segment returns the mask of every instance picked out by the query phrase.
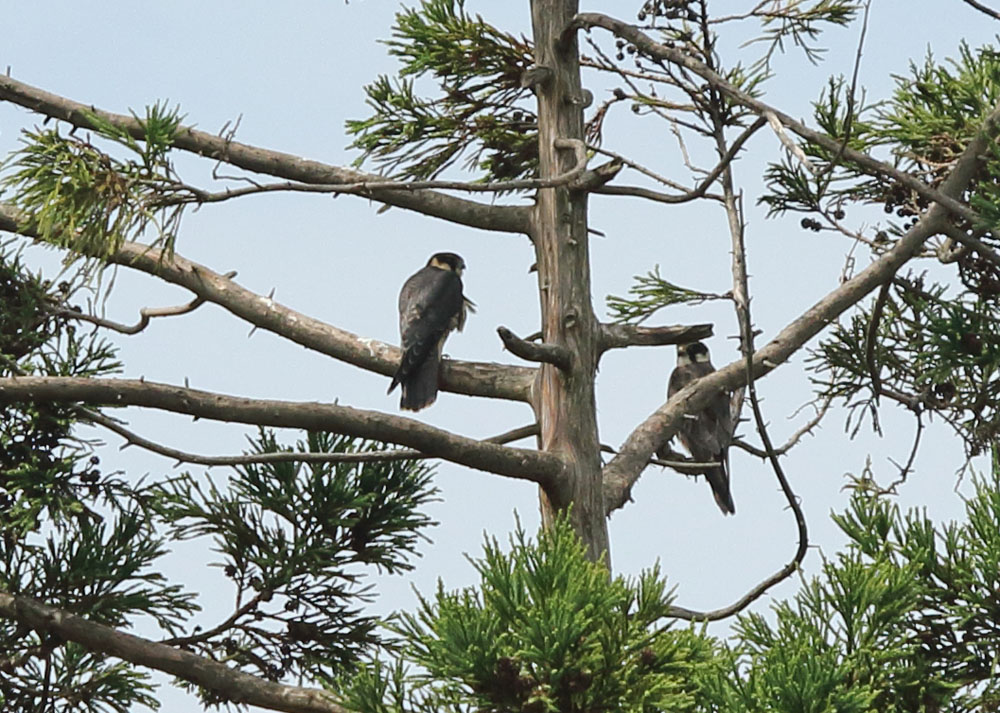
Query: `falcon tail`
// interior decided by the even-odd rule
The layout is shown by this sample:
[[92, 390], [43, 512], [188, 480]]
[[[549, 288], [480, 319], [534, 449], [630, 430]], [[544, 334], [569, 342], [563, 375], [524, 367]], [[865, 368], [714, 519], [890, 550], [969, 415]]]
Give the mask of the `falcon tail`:
[[437, 399], [440, 358], [435, 354], [431, 354], [415, 369], [408, 374], [401, 382], [401, 391], [400, 408], [404, 410], [418, 411], [432, 404]]
[[721, 511], [725, 514], [735, 514], [735, 507], [731, 495], [728, 476], [724, 468], [720, 467], [711, 469], [705, 473], [706, 478], [711, 486], [714, 498]]

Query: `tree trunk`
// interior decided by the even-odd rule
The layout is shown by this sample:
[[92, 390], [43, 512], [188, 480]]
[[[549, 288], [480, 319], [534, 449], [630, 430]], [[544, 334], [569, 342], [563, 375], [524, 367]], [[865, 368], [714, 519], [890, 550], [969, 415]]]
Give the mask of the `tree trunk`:
[[[570, 507], [573, 526], [586, 545], [590, 558], [606, 557], [610, 568], [610, 555], [604, 505], [594, 385], [598, 352], [598, 326], [591, 303], [586, 193], [563, 186], [539, 190], [533, 218], [532, 237], [536, 252], [544, 343], [565, 346], [574, 357], [570, 368], [565, 370], [543, 363], [534, 397], [543, 450], [560, 454], [570, 463], [566, 476], [540, 494], [543, 524], [549, 525], [556, 512]], [[551, 178], [572, 169], [577, 158], [573, 150], [556, 146], [557, 139], [583, 140], [583, 102], [576, 37], [560, 46], [561, 35], [577, 12], [578, 0], [531, 0], [537, 82], [534, 86], [538, 103], [540, 178]]]

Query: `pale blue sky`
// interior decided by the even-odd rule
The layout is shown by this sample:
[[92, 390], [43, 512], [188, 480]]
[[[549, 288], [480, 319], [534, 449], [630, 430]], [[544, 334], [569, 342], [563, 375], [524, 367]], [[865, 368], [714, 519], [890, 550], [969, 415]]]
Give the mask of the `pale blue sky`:
[[[123, 113], [163, 99], [180, 105], [188, 123], [213, 132], [240, 116], [239, 140], [337, 164], [352, 161], [343, 121], [366, 116], [361, 85], [396, 66], [376, 39], [387, 37], [395, 2], [260, 2], [84, 3], [63, 1], [6, 4], [0, 62], [16, 79], [109, 110]], [[376, 216], [377, 206], [349, 196], [273, 195], [205, 207], [187, 216], [176, 249], [220, 272], [237, 269], [240, 284], [318, 318], [365, 336], [395, 343], [398, 286], [436, 250], [455, 250], [467, 260], [466, 293], [480, 305], [464, 333], [453, 336], [446, 350], [455, 357], [516, 363], [495, 337], [501, 323], [524, 335], [537, 329], [538, 312], [530, 246], [524, 237], [484, 233], [394, 209]], [[633, 492], [635, 501], [610, 520], [614, 570], [631, 574], [660, 560], [684, 607], [710, 609], [726, 605], [788, 560], [795, 548], [795, 526], [769, 469], [741, 452], [732, 452], [734, 518], [721, 517], [706, 485], [651, 467]], [[387, 381], [260, 332], [247, 340], [249, 326], [208, 305], [192, 315], [158, 322], [136, 338], [117, 338], [128, 375], [250, 396], [329, 401], [396, 412], [398, 396], [385, 396]], [[603, 316], [605, 295], [625, 293], [633, 277], [660, 265], [665, 277], [695, 288], [722, 293], [730, 287], [729, 240], [721, 210], [708, 204], [672, 207], [598, 195], [592, 200], [591, 226], [607, 234], [592, 241], [595, 308]], [[763, 130], [749, 143], [752, 155], [736, 164], [737, 179], [746, 189], [750, 270], [756, 322], [765, 340], [837, 284], [849, 243], [799, 229], [797, 216], [767, 221], [755, 204], [763, 160], [777, 156], [777, 137]], [[515, 508], [529, 528], [537, 523], [535, 491], [527, 485], [443, 464], [437, 474], [443, 500], [431, 514], [441, 522], [411, 577], [380, 580], [379, 612], [413, 605], [411, 585], [427, 593], [441, 576], [449, 588], [470, 584], [475, 576], [462, 553], [478, 554], [483, 531], [503, 537], [512, 529]], [[914, 425], [899, 409], [883, 414], [890, 438], [845, 440], [843, 412], [830, 414], [820, 435], [806, 439], [785, 464], [808, 517], [813, 542], [829, 555], [842, 540], [827, 516], [846, 501], [844, 472], [859, 474], [870, 451], [877, 476], [887, 482], [895, 472], [886, 457], [906, 460]], [[902, 73], [931, 46], [939, 58], [953, 53], [961, 37], [982, 45], [1000, 28], [958, 0], [875, 0], [860, 76], [872, 99], [887, 94], [891, 73]], [[598, 378], [602, 441], [614, 445], [662, 402], [674, 349], [640, 348], [606, 355]], [[826, 34], [827, 61], [815, 68], [794, 50], [777, 59], [765, 99], [794, 116], [805, 117], [829, 74], [851, 73], [860, 25]], [[962, 455], [944, 427], [932, 426], [900, 502], [948, 518], [961, 511], [953, 486]], [[491, 435], [532, 421], [528, 407], [445, 394], [418, 418], [474, 437]], [[243, 428], [137, 411], [129, 415], [136, 430], [177, 447], [204, 453], [236, 453], [244, 447]], [[625, 108], [610, 117], [603, 144], [683, 180], [676, 143], [661, 122], [634, 119]], [[800, 422], [785, 419], [810, 396], [801, 356], [759, 385], [775, 440], [781, 442]], [[133, 322], [140, 306], [187, 302], [187, 293], [122, 270], [108, 305], [109, 318]], [[663, 312], [654, 323], [716, 322], [716, 336], [710, 343], [716, 365], [735, 359], [734, 322], [727, 305], [709, 304]], [[469, 8], [506, 29], [529, 34], [527, 2], [468, 2]], [[114, 453], [121, 440], [110, 434], [106, 464], [119, 463], [131, 476], [169, 472], [173, 463], [136, 450]], [[207, 566], [191, 581], [205, 591], [206, 624], [224, 615], [233, 597]], [[40, 121], [23, 110], [0, 103], [0, 155], [16, 147], [19, 131]], [[210, 163], [178, 156], [179, 169], [192, 182], [207, 180]], [[725, 58], [754, 56], [735, 41], [720, 48]], [[174, 575], [194, 571], [188, 552], [173, 559]], [[184, 697], [167, 689], [163, 711], [180, 710]], [[583, 9], [609, 12], [634, 3], [596, 2]], [[821, 557], [813, 550], [805, 562], [806, 575], [817, 572]], [[730, 0], [715, 4], [735, 12], [753, 4]], [[798, 586], [793, 579], [773, 591], [786, 597]], [[602, 100], [605, 81], [584, 78]]]

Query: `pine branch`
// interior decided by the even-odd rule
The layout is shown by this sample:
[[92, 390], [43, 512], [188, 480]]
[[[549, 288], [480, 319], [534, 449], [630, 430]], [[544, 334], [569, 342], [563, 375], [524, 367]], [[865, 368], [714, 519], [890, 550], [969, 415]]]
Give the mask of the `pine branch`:
[[[368, 182], [384, 183], [382, 177], [234, 141], [227, 137], [214, 135], [185, 126], [178, 126], [171, 145], [176, 148], [230, 164], [246, 170], [308, 184], [364, 184]], [[363, 196], [383, 203], [485, 230], [516, 233], [528, 233], [530, 208], [521, 206], [505, 206], [484, 204], [429, 190], [408, 190], [404, 186], [400, 189], [389, 188], [371, 189], [356, 186], [346, 192]], [[42, 90], [0, 74], [0, 100], [7, 101], [84, 129], [94, 129], [93, 116], [138, 140], [144, 139], [145, 131], [137, 118], [104, 111]]]
[[60, 639], [77, 643], [89, 650], [114, 656], [138, 665], [159, 670], [208, 689], [230, 702], [247, 704], [288, 713], [351, 713], [337, 703], [328, 691], [279, 684], [231, 669], [213, 660], [173, 647], [128, 634], [46, 605], [29, 598], [0, 592], [0, 616], [13, 620], [39, 631], [55, 634]]

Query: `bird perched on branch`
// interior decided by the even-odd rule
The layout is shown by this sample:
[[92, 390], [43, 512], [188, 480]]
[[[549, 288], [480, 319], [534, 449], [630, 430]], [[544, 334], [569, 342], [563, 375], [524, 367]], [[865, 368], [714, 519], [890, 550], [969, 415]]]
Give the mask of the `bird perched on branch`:
[[[719, 466], [708, 469], [705, 473], [717, 504], [724, 514], [735, 514], [735, 508], [730, 491], [728, 448], [732, 439], [734, 427], [730, 406], [730, 395], [720, 391], [700, 413], [686, 414], [679, 425], [678, 435], [682, 444], [696, 462], [716, 462]], [[710, 359], [708, 348], [701, 342], [677, 345], [677, 365], [669, 377], [667, 399], [691, 383], [715, 371]], [[666, 443], [657, 455], [663, 457], [669, 449]]]
[[443, 346], [449, 334], [455, 329], [462, 330], [468, 311], [473, 310], [473, 303], [464, 297], [461, 276], [466, 265], [458, 254], [444, 252], [434, 254], [426, 265], [404, 282], [399, 297], [399, 318], [402, 358], [387, 393], [391, 393], [397, 384], [401, 385], [400, 409], [417, 411], [433, 403], [437, 397], [440, 362]]

